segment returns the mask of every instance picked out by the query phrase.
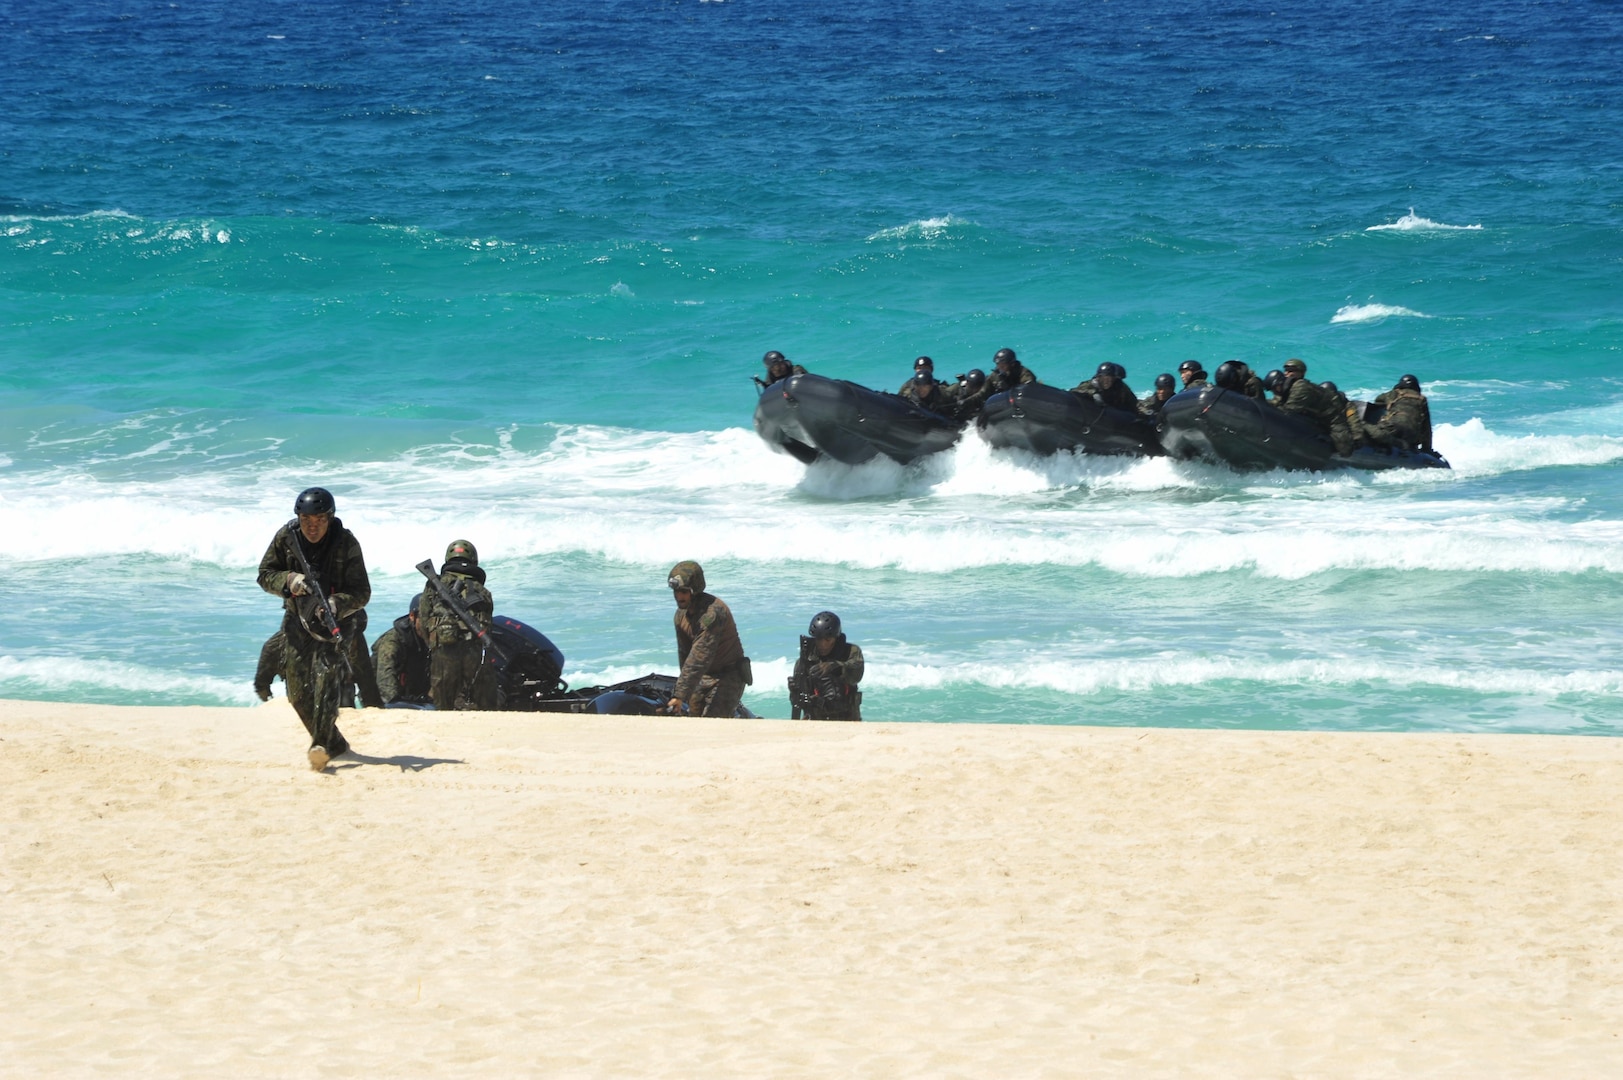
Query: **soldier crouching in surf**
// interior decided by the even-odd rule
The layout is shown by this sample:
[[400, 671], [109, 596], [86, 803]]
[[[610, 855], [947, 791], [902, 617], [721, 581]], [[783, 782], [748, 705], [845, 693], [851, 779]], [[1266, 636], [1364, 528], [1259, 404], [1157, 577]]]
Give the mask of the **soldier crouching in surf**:
[[857, 688], [864, 675], [865, 663], [860, 647], [847, 641], [838, 614], [824, 610], [812, 618], [806, 635], [801, 638], [800, 656], [788, 681], [793, 719], [845, 721], [860, 721], [861, 692]]
[[296, 518], [277, 531], [260, 562], [257, 581], [262, 589], [283, 599], [283, 674], [289, 699], [312, 739], [307, 757], [313, 770], [324, 770], [330, 758], [346, 752], [350, 747], [335, 723], [341, 696], [351, 679], [349, 656], [352, 639], [359, 638], [358, 618], [370, 598], [370, 584], [359, 542], [334, 515], [335, 503], [328, 490], [312, 487], [299, 494], [295, 504]]
[[[705, 591], [704, 571], [695, 561], [682, 561], [672, 568], [667, 580], [677, 607], [674, 622], [681, 671], [666, 710], [674, 715], [686, 711], [693, 715], [734, 716], [740, 703], [745, 686], [752, 684], [749, 659], [745, 654], [731, 611], [723, 601]], [[706, 695], [701, 685], [706, 676], [714, 677], [714, 688]]]

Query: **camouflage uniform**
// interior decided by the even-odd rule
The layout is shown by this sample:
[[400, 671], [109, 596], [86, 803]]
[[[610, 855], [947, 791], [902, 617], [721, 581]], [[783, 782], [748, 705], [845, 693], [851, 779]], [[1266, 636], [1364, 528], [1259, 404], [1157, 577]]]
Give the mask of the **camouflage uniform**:
[[1336, 405], [1343, 413], [1354, 448], [1369, 442], [1359, 411], [1339, 389], [1332, 389], [1328, 384], [1324, 388], [1331, 393]]
[[1387, 445], [1396, 442], [1408, 448], [1416, 448], [1427, 451], [1432, 449], [1432, 425], [1427, 398], [1419, 391], [1401, 388], [1396, 388], [1378, 396], [1374, 402], [1385, 407], [1384, 414], [1367, 430], [1372, 440]]
[[[493, 710], [498, 706], [495, 667], [486, 661], [484, 641], [466, 625], [431, 582], [425, 582], [418, 616], [430, 649], [430, 696], [436, 710], [468, 709]], [[484, 632], [493, 626], [493, 598], [485, 587], [486, 573], [477, 563], [477, 552], [468, 541], [454, 541], [448, 548], [439, 576], [450, 591], [457, 595]]]
[[1075, 387], [1072, 392], [1080, 396], [1091, 397], [1107, 406], [1136, 414], [1139, 410], [1139, 400], [1124, 380], [1117, 378], [1107, 390], [1099, 385], [1096, 379], [1089, 379]]
[[1137, 406], [1137, 411], [1142, 415], [1149, 417], [1158, 416], [1162, 411], [1167, 400], [1174, 395], [1170, 393], [1166, 399], [1162, 399], [1159, 395], [1160, 391], [1155, 391], [1146, 397], [1139, 400]]
[[279, 629], [263, 643], [256, 669], [254, 681], [254, 690], [261, 701], [268, 701], [272, 695], [271, 690], [274, 679], [278, 677], [285, 677], [283, 670], [285, 661], [286, 639], [285, 634]]
[[[745, 655], [732, 614], [724, 602], [707, 592], [694, 592], [686, 609], [678, 608], [673, 615], [681, 671], [671, 697], [693, 703], [696, 716], [735, 716], [745, 688]], [[709, 675], [716, 679], [714, 690], [702, 704], [694, 700], [700, 690], [702, 677]]]
[[923, 400], [916, 385], [910, 380], [898, 394], [920, 408], [945, 416], [952, 416], [954, 410], [953, 399], [956, 395], [956, 384], [949, 384], [938, 381], [934, 382], [934, 388], [929, 401]]
[[421, 704], [430, 701], [430, 650], [407, 614], [394, 620], [393, 626], [378, 638], [373, 648], [379, 691], [385, 705], [397, 701]]
[[[343, 753], [349, 746], [336, 725], [336, 715], [346, 683], [339, 649], [324, 638], [313, 637], [299, 617], [301, 602], [308, 610], [312, 597], [293, 597], [286, 591], [290, 574], [303, 572], [292, 544], [300, 544], [318, 578], [317, 584], [325, 591], [340, 620], [347, 651], [352, 655], [364, 623], [359, 618], [370, 597], [370, 585], [360, 544], [334, 515], [322, 542], [311, 546], [299, 532], [297, 519], [282, 527], [274, 536], [259, 565], [257, 582], [264, 591], [283, 598], [284, 610], [283, 626], [284, 650], [281, 671], [286, 682], [288, 697], [312, 738], [312, 746], [323, 746], [331, 756]], [[319, 631], [319, 624], [312, 615], [309, 620]]]
[[1321, 386], [1301, 376], [1291, 378], [1285, 393], [1275, 404], [1284, 412], [1310, 420], [1320, 432], [1329, 436], [1338, 454], [1348, 454], [1353, 448], [1352, 435], [1347, 423], [1345, 409], [1337, 404], [1335, 395]]
[[[805, 720], [860, 721], [861, 694], [857, 689], [866, 669], [861, 648], [847, 641], [844, 634], [840, 634], [835, 645], [827, 656], [811, 655], [804, 667], [797, 661], [795, 676], [805, 682], [817, 696], [805, 710]], [[834, 692], [823, 694], [824, 687]]]
[[1031, 370], [1022, 365], [1013, 373], [1005, 375], [1003, 371], [996, 369], [988, 376], [986, 387], [987, 396], [997, 393], [1011, 390], [1016, 386], [1038, 382], [1037, 378]]

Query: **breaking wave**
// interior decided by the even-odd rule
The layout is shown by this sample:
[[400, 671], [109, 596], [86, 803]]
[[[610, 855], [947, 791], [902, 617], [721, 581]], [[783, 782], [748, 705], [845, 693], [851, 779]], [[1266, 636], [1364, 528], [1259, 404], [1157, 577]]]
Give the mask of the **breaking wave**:
[[1438, 222], [1416, 215], [1412, 206], [1408, 213], [1394, 222], [1370, 226], [1364, 231], [1373, 232], [1388, 231], [1411, 232], [1429, 232], [1480, 231], [1484, 228], [1481, 224], [1463, 225], [1455, 225]]
[[1431, 318], [1435, 317], [1405, 307], [1381, 304], [1365, 304], [1363, 305], [1346, 305], [1337, 310], [1330, 320], [1331, 324], [1365, 323], [1382, 321], [1391, 317], [1404, 317]]

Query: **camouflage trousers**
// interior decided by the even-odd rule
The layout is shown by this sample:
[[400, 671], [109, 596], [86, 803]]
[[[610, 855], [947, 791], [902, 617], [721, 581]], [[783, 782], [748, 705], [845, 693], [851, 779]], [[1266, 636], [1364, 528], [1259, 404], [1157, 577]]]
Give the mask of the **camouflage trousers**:
[[[362, 708], [380, 708], [384, 705], [378, 687], [371, 655], [364, 642], [365, 614], [363, 610], [343, 621], [346, 654], [354, 680], [353, 686], [346, 682], [339, 690], [339, 707], [351, 707], [354, 702], [354, 692], [358, 691]], [[255, 691], [262, 700], [269, 700], [273, 679], [280, 674], [285, 678], [284, 669], [287, 646], [285, 629], [267, 639], [262, 647], [254, 682]]]
[[497, 708], [497, 689], [494, 668], [485, 661], [483, 644], [476, 639], [432, 647], [430, 659], [430, 697], [437, 711], [464, 709], [493, 710]]
[[312, 746], [321, 746], [334, 756], [348, 749], [347, 741], [337, 727], [336, 720], [341, 695], [348, 687], [338, 647], [314, 640], [296, 623], [290, 627], [284, 624], [284, 646], [282, 674], [286, 682], [288, 697], [310, 736]]
[[745, 686], [741, 671], [734, 669], [712, 678], [703, 678], [692, 702], [692, 714], [710, 717], [731, 717], [735, 715], [741, 701]]

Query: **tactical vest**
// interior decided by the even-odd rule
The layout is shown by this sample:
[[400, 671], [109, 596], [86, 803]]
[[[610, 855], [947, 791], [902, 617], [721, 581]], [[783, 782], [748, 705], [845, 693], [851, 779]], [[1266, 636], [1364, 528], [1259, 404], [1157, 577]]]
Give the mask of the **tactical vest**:
[[[419, 620], [427, 623], [426, 636], [431, 646], [440, 647], [460, 641], [471, 640], [477, 636], [430, 584], [425, 591], [419, 614]], [[489, 590], [475, 578], [457, 573], [441, 574], [441, 580], [447, 588], [475, 618], [482, 630], [489, 630], [492, 624], [493, 598]]]

